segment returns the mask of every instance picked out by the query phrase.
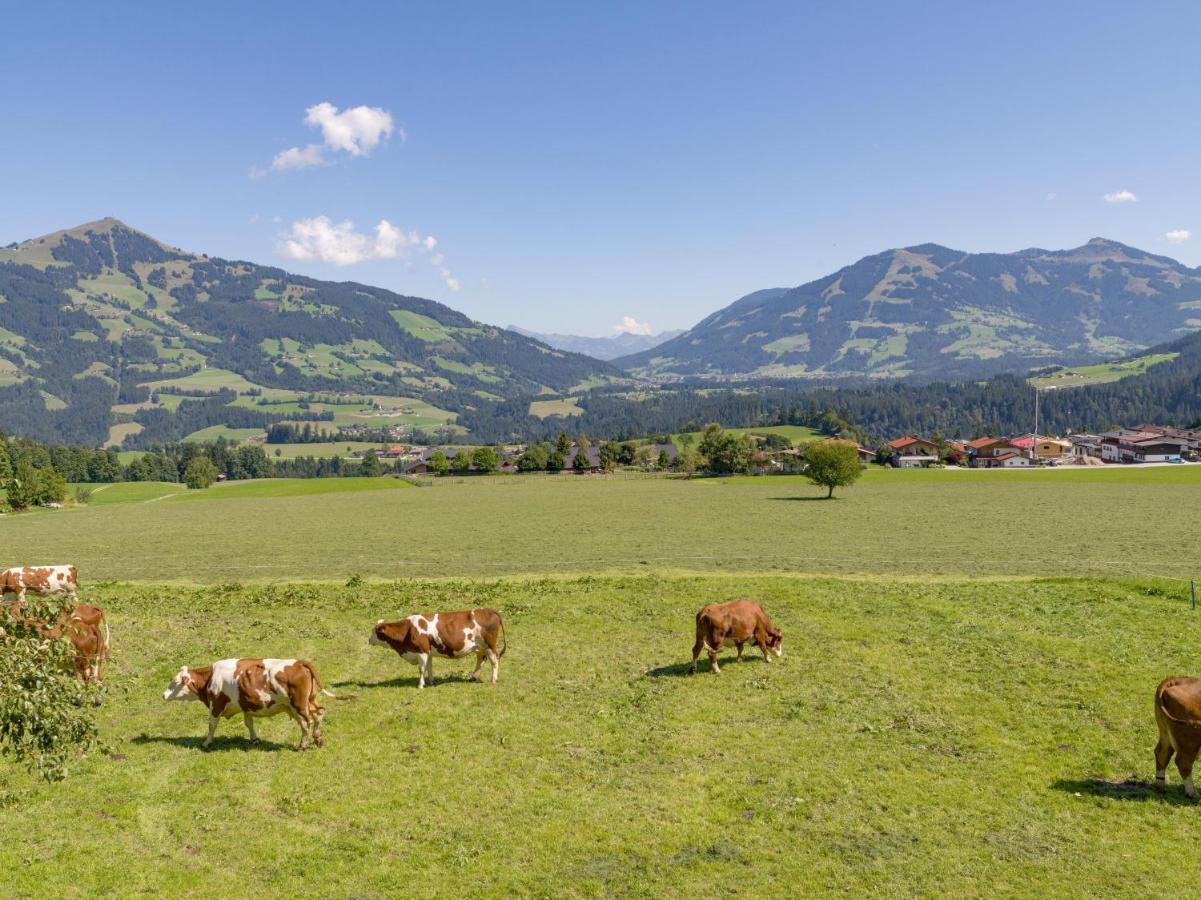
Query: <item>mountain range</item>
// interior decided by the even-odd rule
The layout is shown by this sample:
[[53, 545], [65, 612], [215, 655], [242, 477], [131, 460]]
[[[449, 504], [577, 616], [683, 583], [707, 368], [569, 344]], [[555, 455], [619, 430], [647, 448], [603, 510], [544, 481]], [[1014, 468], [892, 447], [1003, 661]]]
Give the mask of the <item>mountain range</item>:
[[[272, 418], [339, 418], [350, 411], [306, 400], [315, 392], [359, 395], [363, 423], [391, 424], [407, 415], [422, 422], [446, 422], [473, 403], [545, 393], [560, 394], [621, 379], [620, 371], [596, 359], [552, 348], [514, 332], [478, 322], [442, 304], [352, 282], [329, 282], [290, 274], [280, 269], [184, 252], [109, 218], [0, 249], [0, 428], [33, 436], [84, 443], [180, 438], [194, 430], [191, 425], [261, 426]], [[211, 399], [183, 404], [181, 397]]]
[[1098, 237], [1072, 250], [1030, 249], [1012, 253], [967, 253], [928, 243], [866, 257], [821, 279], [791, 289], [779, 288], [757, 291], [712, 314], [681, 335], [654, 348], [614, 359], [614, 364], [637, 376], [669, 380], [690, 377], [721, 379], [836, 378], [972, 378], [1052, 363], [1081, 364], [1119, 357], [1201, 328], [1201, 270], [1112, 241]]
[[595, 337], [553, 333], [540, 333], [527, 330], [515, 325], [509, 325], [508, 330], [530, 337], [556, 349], [582, 354], [605, 361], [651, 349], [667, 341], [684, 333], [683, 329], [666, 331], [656, 334], [637, 334], [625, 332], [610, 336]]

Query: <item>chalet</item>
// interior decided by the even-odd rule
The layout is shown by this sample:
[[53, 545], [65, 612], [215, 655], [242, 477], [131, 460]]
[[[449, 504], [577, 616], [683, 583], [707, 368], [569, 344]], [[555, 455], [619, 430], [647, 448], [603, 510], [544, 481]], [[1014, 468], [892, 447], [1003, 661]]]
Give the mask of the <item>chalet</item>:
[[891, 441], [887, 444], [895, 457], [938, 457], [939, 446], [930, 441], [911, 435], [905, 435], [900, 438]]
[[1161, 426], [1150, 424], [1143, 424], [1135, 426], [1136, 431], [1152, 434], [1156, 434], [1166, 437], [1183, 440], [1186, 442], [1188, 450], [1195, 453], [1201, 451], [1201, 428], [1195, 429], [1184, 429], [1168, 426]]
[[1070, 453], [1074, 460], [1094, 459], [1100, 460], [1102, 456], [1101, 439], [1098, 435], [1080, 433], [1071, 435], [1070, 440], [1071, 448]]
[[1028, 466], [1033, 463], [1022, 449], [1005, 439], [988, 437], [975, 439], [967, 444], [971, 453], [969, 465], [974, 468], [1012, 468]]
[[1043, 437], [1032, 435], [1026, 435], [1021, 437], [1013, 439], [1011, 443], [1020, 449], [1033, 459], [1038, 461], [1062, 459], [1070, 454], [1071, 446], [1070, 442], [1048, 437]]
[[[583, 471], [594, 472], [602, 470], [598, 447], [590, 445], [586, 448], [585, 452], [588, 465]], [[569, 450], [566, 456], [566, 461], [565, 470], [581, 471], [575, 467], [575, 461], [580, 452], [580, 448], [574, 444]]]
[[1189, 446], [1186, 440], [1148, 432], [1121, 429], [1101, 434], [1102, 457], [1105, 461], [1129, 464], [1181, 461], [1181, 453]]

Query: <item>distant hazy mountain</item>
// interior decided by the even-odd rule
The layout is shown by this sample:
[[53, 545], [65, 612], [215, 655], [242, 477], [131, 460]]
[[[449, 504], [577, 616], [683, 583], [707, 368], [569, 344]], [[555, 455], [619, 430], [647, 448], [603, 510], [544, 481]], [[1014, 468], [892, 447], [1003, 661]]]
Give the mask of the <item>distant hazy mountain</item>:
[[819, 280], [796, 288], [757, 291], [714, 313], [683, 334], [652, 349], [614, 359], [615, 365], [645, 376], [776, 377], [822, 378], [856, 376], [974, 377], [1041, 364], [1095, 362], [1121, 356], [1201, 328], [1201, 270], [1099, 237], [1076, 249], [1057, 251], [1034, 249], [1005, 254], [971, 254], [932, 244], [887, 251], [861, 260]]
[[524, 329], [514, 325], [509, 325], [508, 330], [533, 338], [557, 349], [586, 355], [605, 362], [621, 356], [652, 349], [666, 341], [684, 333], [683, 329], [666, 331], [653, 335], [641, 335], [624, 333], [609, 337], [592, 337], [551, 333], [540, 333]]
[[[618, 370], [593, 358], [549, 348], [522, 335], [478, 322], [442, 304], [352, 282], [323, 281], [248, 262], [213, 258], [172, 248], [113, 219], [104, 219], [0, 249], [0, 430], [79, 443], [177, 438], [209, 426], [261, 429], [275, 420], [333, 409], [307, 400], [312, 393], [365, 395], [379, 409], [414, 410], [408, 421], [438, 425], [481, 400], [512, 399], [620, 379]], [[407, 415], [374, 416], [369, 409], [355, 423], [383, 426]], [[425, 403], [437, 410], [427, 416], [416, 413]]]

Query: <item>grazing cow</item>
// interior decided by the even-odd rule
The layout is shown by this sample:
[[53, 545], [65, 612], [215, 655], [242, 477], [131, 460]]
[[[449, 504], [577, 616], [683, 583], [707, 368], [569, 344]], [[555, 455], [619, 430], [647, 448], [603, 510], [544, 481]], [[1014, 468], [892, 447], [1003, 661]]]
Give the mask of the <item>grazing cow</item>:
[[[470, 679], [478, 680], [484, 660], [489, 659], [492, 669], [491, 684], [498, 682], [499, 660], [508, 646], [500, 613], [492, 609], [481, 608], [466, 611], [444, 612], [427, 615], [416, 614], [395, 622], [378, 621], [369, 638], [369, 644], [389, 646], [406, 660], [419, 666], [419, 688], [423, 688], [427, 680], [433, 685], [432, 657], [435, 652], [454, 659], [475, 652], [478, 660]], [[496, 650], [498, 635], [504, 636], [504, 645], [498, 654]]]
[[67, 593], [74, 597], [78, 589], [77, 568], [73, 565], [53, 565], [49, 566], [30, 566], [10, 568], [0, 573], [0, 592], [4, 595], [14, 593], [18, 602], [24, 601], [26, 591], [44, 595]]
[[79, 605], [71, 609], [63, 609], [57, 616], [53, 625], [49, 625], [46, 620], [29, 615], [21, 602], [11, 601], [5, 604], [7, 613], [23, 620], [27, 627], [36, 628], [41, 635], [51, 638], [66, 637], [73, 645], [75, 652], [73, 663], [76, 674], [85, 682], [102, 683], [102, 665], [108, 658], [110, 643], [110, 634], [104, 612], [101, 608], [89, 605]]
[[1199, 795], [1192, 778], [1193, 765], [1201, 746], [1201, 678], [1189, 677], [1169, 677], [1158, 685], [1155, 695], [1155, 714], [1159, 735], [1155, 750], [1156, 772], [1155, 789], [1160, 792], [1165, 791], [1167, 766], [1175, 753], [1177, 768], [1183, 780], [1184, 793], [1190, 798], [1197, 799]]
[[741, 661], [744, 644], [753, 639], [760, 648], [766, 662], [771, 663], [769, 650], [778, 656], [782, 655], [782, 633], [772, 623], [759, 603], [751, 600], [742, 599], [720, 604], [710, 604], [701, 609], [696, 616], [696, 639], [692, 654], [690, 673], [696, 672], [698, 658], [702, 649], [707, 650], [711, 663], [711, 670], [715, 675], [721, 672], [716, 658], [720, 647], [732, 645], [737, 647], [737, 660]]
[[200, 668], [182, 667], [172, 680], [163, 695], [165, 701], [182, 701], [199, 700], [209, 709], [208, 733], [203, 748], [211, 745], [219, 719], [232, 717], [241, 711], [252, 742], [259, 741], [252, 720], [257, 717], [270, 717], [285, 711], [301, 729], [300, 750], [306, 750], [311, 736], [318, 747], [323, 746], [322, 723], [325, 709], [317, 701], [318, 692], [334, 696], [322, 687], [312, 664], [306, 660], [284, 659], [225, 659]]

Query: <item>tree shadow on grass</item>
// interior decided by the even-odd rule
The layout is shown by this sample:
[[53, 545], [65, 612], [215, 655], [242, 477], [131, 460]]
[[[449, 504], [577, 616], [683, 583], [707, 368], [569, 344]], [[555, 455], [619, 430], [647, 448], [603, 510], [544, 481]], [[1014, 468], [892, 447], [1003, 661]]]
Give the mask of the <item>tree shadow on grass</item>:
[[1170, 786], [1165, 794], [1155, 793], [1152, 782], [1137, 778], [1111, 779], [1090, 777], [1081, 779], [1059, 779], [1052, 783], [1052, 789], [1072, 794], [1121, 800], [1146, 802], [1153, 801], [1179, 806], [1196, 806], [1197, 802], [1187, 798], [1179, 785]]
[[132, 743], [141, 745], [148, 744], [171, 744], [179, 747], [207, 752], [230, 751], [236, 750], [247, 751], [277, 751], [291, 749], [296, 746], [260, 738], [257, 743], [251, 741], [248, 735], [236, 736], [215, 736], [212, 744], [207, 748], [202, 747], [204, 736], [140, 735], [132, 739]]
[[787, 497], [773, 497], [767, 498], [774, 501], [797, 502], [811, 502], [836, 500], [842, 499], [838, 497], [814, 496], [791, 496]]

